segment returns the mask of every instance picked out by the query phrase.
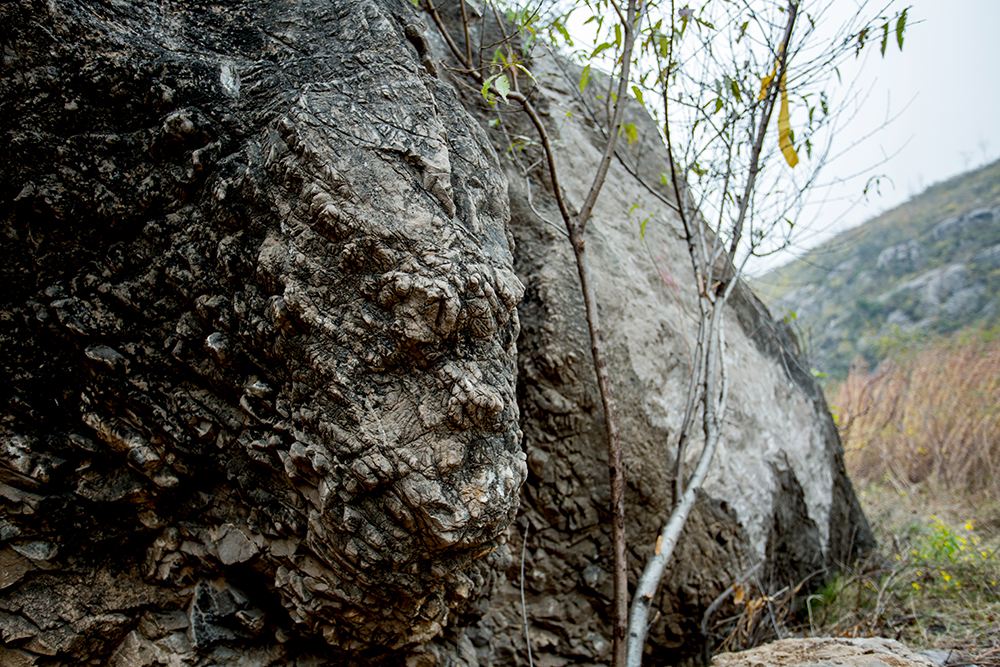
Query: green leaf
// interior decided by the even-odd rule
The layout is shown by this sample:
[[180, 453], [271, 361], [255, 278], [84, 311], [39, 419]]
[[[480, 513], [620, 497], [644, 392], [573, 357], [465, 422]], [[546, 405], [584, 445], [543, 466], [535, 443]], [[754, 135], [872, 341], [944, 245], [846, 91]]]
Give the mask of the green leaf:
[[537, 83], [537, 81], [530, 70], [529, 70], [520, 63], [515, 63], [515, 67], [520, 70], [524, 72], [533, 82]]
[[645, 106], [643, 95], [641, 89], [637, 86], [633, 84], [632, 89], [635, 96], [639, 103]]
[[640, 239], [644, 241], [644, 231], [648, 222], [650, 219], [650, 217], [647, 217], [641, 222], [640, 227]]
[[497, 75], [492, 75], [484, 81], [482, 88], [481, 93], [485, 101], [492, 104], [494, 103], [493, 96], [490, 91], [491, 83], [496, 79]]
[[666, 186], [667, 185], [669, 185], [669, 175], [665, 172], [661, 172], [660, 175], [660, 179], [662, 184]]
[[881, 40], [880, 47], [881, 56], [884, 58], [887, 45], [888, 41], [889, 29], [889, 22], [886, 22], [883, 26], [883, 36]]
[[734, 97], [738, 102], [742, 102], [741, 95], [738, 83], [733, 79], [729, 79], [730, 90], [732, 91]]
[[615, 26], [615, 43], [616, 48], [621, 48], [622, 38], [621, 25], [616, 23]]
[[697, 17], [694, 17], [697, 23], [704, 27], [714, 30], [715, 26], [711, 22], [701, 19]]
[[579, 89], [581, 93], [585, 90], [589, 81], [590, 75], [590, 66], [589, 64], [584, 67], [582, 75], [579, 84]]
[[594, 58], [605, 50], [613, 46], [613, 42], [604, 42], [596, 47], [587, 60], [593, 60]]
[[715, 107], [713, 113], [717, 113], [718, 112], [723, 108], [724, 104], [723, 100], [720, 98], [716, 98], [715, 103]]
[[420, 7], [420, 0], [411, 0], [412, 4], [417, 8], [419, 9]]
[[635, 144], [638, 140], [638, 135], [636, 126], [633, 124], [625, 124], [623, 126], [627, 140], [630, 145]]
[[567, 29], [561, 21], [556, 21], [553, 26], [562, 36], [565, 42], [568, 46], [573, 47], [574, 43], [570, 34]]
[[896, 25], [896, 36], [899, 49], [902, 50], [904, 38], [904, 32], [906, 27], [907, 15], [909, 7], [907, 7], [900, 15]]
[[507, 95], [510, 91], [510, 83], [506, 75], [501, 74], [496, 78], [495, 85], [497, 91], [506, 103], [507, 101]]
[[489, 121], [489, 127], [494, 127], [498, 125], [499, 121], [499, 119], [493, 119]]
[[631, 215], [631, 213], [635, 211], [638, 207], [639, 209], [639, 204], [637, 203], [632, 205], [628, 211], [627, 215]]

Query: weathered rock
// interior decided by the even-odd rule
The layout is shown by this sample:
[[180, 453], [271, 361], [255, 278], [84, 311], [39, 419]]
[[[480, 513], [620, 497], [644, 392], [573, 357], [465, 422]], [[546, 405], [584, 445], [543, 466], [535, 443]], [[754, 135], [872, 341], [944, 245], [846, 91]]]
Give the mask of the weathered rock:
[[[0, 359], [4, 380], [0, 421], [0, 651], [24, 664], [197, 665], [389, 664], [436, 665], [509, 664], [525, 653], [519, 589], [526, 594], [532, 637], [540, 664], [594, 663], [606, 659], [611, 567], [603, 429], [570, 247], [532, 208], [556, 218], [543, 173], [523, 174], [508, 160], [503, 127], [485, 130], [491, 109], [448, 77], [444, 44], [405, 0], [198, 3], [37, 1], [0, 5], [7, 40], [0, 78], [0, 182], [1, 250]], [[708, 604], [753, 562], [764, 558], [766, 579], [781, 585], [846, 561], [871, 538], [843, 470], [837, 436], [821, 395], [794, 350], [794, 342], [746, 289], [737, 290], [726, 333], [733, 391], [725, 444], [659, 600], [651, 651], [663, 662], [700, 650], [697, 625]], [[617, 162], [588, 233], [628, 451], [631, 555], [637, 571], [669, 509], [668, 474], [686, 374], [694, 289], [665, 190], [646, 187]], [[553, 83], [534, 94], [548, 119], [580, 118], [557, 127], [566, 195], [579, 202], [600, 137], [583, 106], [552, 61], [538, 60], [538, 74]], [[651, 184], [666, 167], [654, 127], [636, 113], [643, 140], [621, 159]], [[646, 228], [652, 260], [627, 212], [634, 202], [655, 221]], [[499, 32], [475, 17], [472, 34]], [[503, 121], [532, 131], [516, 113]]]
[[[269, 4], [13, 3], [0, 8], [7, 43], [2, 81], [4, 281], [0, 343], [5, 382], [2, 429], [6, 524], [21, 535], [5, 551], [2, 608], [18, 614], [34, 567], [83, 574], [103, 559], [137, 563], [145, 580], [193, 602], [190, 635], [195, 649], [243, 638], [261, 623], [250, 607], [281, 604], [289, 636], [313, 636], [345, 650], [396, 647], [430, 640], [456, 615], [490, 592], [510, 556], [504, 545], [526, 471], [515, 398], [516, 305], [524, 290], [513, 272], [506, 183], [487, 138], [448, 88], [427, 74], [406, 32], [417, 17], [407, 2]], [[210, 595], [207, 582], [237, 569], [249, 608]], [[82, 660], [67, 643], [47, 643], [46, 654]], [[112, 652], [111, 635], [88, 659]]]
[[712, 660], [712, 667], [757, 667], [763, 665], [770, 667], [831, 667], [835, 665], [847, 667], [935, 667], [939, 664], [926, 656], [912, 651], [898, 641], [880, 638], [810, 638], [806, 639], [786, 639], [738, 653], [726, 653], [718, 655]]
[[915, 239], [888, 247], [879, 254], [876, 263], [876, 270], [890, 270], [902, 273], [913, 269], [917, 260], [922, 256], [923, 252], [920, 242]]
[[[716, 462], [655, 605], [659, 616], [650, 630], [652, 663], [671, 663], [701, 650], [700, 620], [713, 600], [759, 560], [766, 561], [761, 580], [776, 589], [837, 568], [874, 543], [843, 466], [839, 438], [825, 402], [786, 325], [774, 321], [753, 294], [741, 286], [727, 312], [725, 338], [730, 377], [729, 413]], [[555, 222], [560, 220], [540, 155], [527, 150], [521, 162], [505, 161], [511, 193], [512, 225], [517, 243], [516, 269], [527, 290], [520, 312], [523, 333], [519, 345], [521, 409], [529, 470], [519, 534], [528, 525], [524, 585], [529, 610], [535, 610], [535, 654], [558, 664], [608, 660], [610, 647], [606, 601], [611, 593], [606, 440], [572, 251]], [[628, 120], [637, 126], [640, 141], [619, 151], [589, 226], [587, 247], [596, 280], [601, 318], [620, 415], [627, 470], [627, 519], [633, 578], [637, 577], [670, 510], [671, 468], [697, 324], [696, 288], [669, 190], [660, 185], [660, 174], [670, 170], [653, 121], [637, 111]], [[571, 204], [582, 202], [593, 176], [577, 166], [597, 164], [602, 146], [600, 100], [578, 96], [579, 72], [563, 75], [562, 66], [546, 56], [532, 61], [537, 78], [553, 82], [536, 93], [545, 116], [558, 120], [560, 182]], [[514, 636], [495, 642], [526, 661], [520, 629], [520, 575], [514, 572], [485, 620], [495, 635]], [[501, 112], [499, 126], [489, 131], [499, 149], [509, 136], [530, 136], [530, 124]], [[534, 164], [526, 179], [519, 167]], [[643, 242], [638, 230], [648, 215]]]

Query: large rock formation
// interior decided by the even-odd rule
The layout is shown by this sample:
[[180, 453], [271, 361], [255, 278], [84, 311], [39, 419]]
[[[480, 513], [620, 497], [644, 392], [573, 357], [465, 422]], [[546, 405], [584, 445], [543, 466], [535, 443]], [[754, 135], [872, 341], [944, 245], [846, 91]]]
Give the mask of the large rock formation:
[[[526, 652], [517, 599], [526, 592], [533, 645], [552, 664], [601, 662], [607, 654], [608, 536], [601, 419], [568, 244], [534, 212], [551, 209], [540, 174], [502, 159], [516, 115], [486, 133], [489, 106], [451, 80], [441, 39], [404, 0], [194, 3], [41, 0], [0, 5], [5, 34], [0, 86], [2, 252], [0, 458], [0, 663], [15, 665], [297, 665], [335, 663], [506, 664]], [[707, 605], [754, 561], [766, 559], [766, 579], [782, 583], [840, 563], [871, 539], [842, 467], [836, 433], [817, 388], [800, 368], [789, 337], [745, 289], [735, 301], [727, 337], [734, 389], [727, 443], [660, 600], [651, 649], [662, 659], [698, 650], [695, 629]], [[662, 148], [648, 139], [616, 165], [589, 238], [599, 278], [630, 467], [630, 533], [636, 570], [668, 509], [666, 476], [685, 376], [693, 288], [663, 193], [647, 190], [623, 166], [641, 174], [662, 171]], [[570, 198], [578, 201], [599, 137], [596, 124], [560, 122], [574, 87], [556, 81], [535, 94], [566, 146], [558, 152]], [[626, 211], [634, 203], [663, 222], [646, 232], [677, 293], [667, 292]], [[553, 62], [538, 62], [538, 72], [559, 73]]]

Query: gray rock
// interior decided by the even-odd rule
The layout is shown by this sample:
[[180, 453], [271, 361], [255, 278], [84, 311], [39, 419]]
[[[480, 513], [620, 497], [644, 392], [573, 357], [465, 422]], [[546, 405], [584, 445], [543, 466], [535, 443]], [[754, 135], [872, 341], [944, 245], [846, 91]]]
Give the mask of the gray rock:
[[993, 225], [1000, 218], [998, 210], [980, 208], [968, 212], [960, 216], [949, 218], [936, 224], [930, 231], [931, 238], [936, 241], [949, 237], [960, 237], [965, 234], [972, 233]]
[[947, 665], [949, 662], [956, 661], [957, 656], [955, 651], [936, 649], [928, 649], [930, 650], [919, 651], [918, 654], [930, 659], [936, 664], [942, 666]]
[[976, 255], [973, 259], [973, 263], [994, 269], [996, 268], [1000, 268], [1000, 244], [998, 244]]
[[942, 313], [955, 318], [974, 313], [982, 307], [988, 290], [984, 284], [975, 284], [968, 287], [958, 290], [951, 294], [948, 298], [941, 306]]
[[[727, 429], [715, 465], [655, 606], [661, 615], [650, 631], [652, 662], [676, 662], [683, 646], [696, 650], [701, 615], [716, 597], [759, 558], [766, 561], [767, 576], [794, 585], [815, 570], [848, 561], [850, 550], [873, 542], [843, 468], [837, 432], [824, 401], [786, 325], [776, 322], [748, 289], [738, 289], [727, 314], [726, 343], [732, 385]], [[559, 220], [554, 202], [544, 197], [544, 176], [532, 173], [527, 183], [512, 163], [508, 168], [518, 273], [530, 296], [519, 310], [523, 333], [519, 346], [520, 381], [525, 391], [521, 420], [532, 469], [524, 486], [527, 541], [524, 588], [532, 609], [566, 609], [563, 621], [539, 620], [548, 634], [539, 636], [535, 654], [558, 661], [570, 646], [595, 662], [607, 661], [607, 626], [594, 608], [610, 594], [610, 552], [605, 515], [607, 503], [606, 449], [599, 397], [588, 351], [589, 341], [570, 248], [564, 237], [538, 216]], [[686, 350], [693, 346], [696, 287], [674, 213], [662, 201], [669, 191], [651, 192], [628, 171], [642, 174], [646, 183], [656, 183], [669, 166], [661, 145], [648, 143], [623, 152], [613, 164], [590, 226], [587, 249], [593, 265], [615, 394], [621, 408], [621, 428], [630, 487], [627, 523], [629, 541], [640, 554], [649, 553], [670, 509], [667, 490], [688, 373]], [[590, 184], [588, 174], [575, 171], [572, 165], [593, 164], [600, 158], [600, 136], [587, 123], [559, 122], [561, 183], [571, 202], [580, 201]], [[544, 107], [553, 117], [587, 119], [588, 110], [569, 87], [541, 89]], [[486, 619], [496, 627], [520, 627], [519, 607], [492, 607]], [[535, 72], [557, 80], [562, 71], [550, 58], [535, 58]], [[501, 590], [502, 599], [518, 599], [518, 573]], [[637, 116], [631, 120], [650, 138], [656, 132], [650, 120]], [[520, 521], [512, 550], [517, 554], [525, 531]], [[645, 229], [645, 245], [638, 233], [639, 221], [652, 215]], [[676, 293], [660, 279], [663, 270], [678, 287]], [[513, 125], [507, 132], [527, 134], [528, 125]], [[526, 660], [521, 644], [502, 639]], [[625, 215], [633, 203], [639, 206], [634, 218]], [[540, 156], [527, 154], [528, 164]]]
[[931, 317], [939, 313], [944, 305], [953, 295], [969, 286], [969, 274], [967, 266], [961, 263], [957, 263], [928, 271], [912, 279], [898, 285], [891, 291], [879, 296], [879, 302], [890, 303], [893, 298], [897, 298], [901, 295], [913, 294], [919, 300], [922, 317]]
[[[335, 6], [314, 1], [289, 9], [250, 1], [231, 8], [224, 23], [202, 5], [134, 4], [109, 14], [97, 3], [5, 6], [0, 12], [20, 61], [3, 74], [2, 130], [12, 140], [2, 182], [17, 184], [17, 202], [4, 207], [4, 280], [17, 287], [3, 296], [2, 362], [20, 406], [4, 422], [4, 442], [40, 440], [9, 460], [29, 478], [51, 448], [69, 457], [70, 510], [91, 518], [61, 538], [60, 555], [145, 559], [148, 577], [180, 588], [187, 573], [254, 564], [257, 588], [270, 586], [299, 634], [343, 646], [402, 645], [430, 640], [456, 615], [492, 590], [509, 555], [504, 542], [526, 471], [515, 396], [516, 306], [524, 289], [514, 273], [505, 178], [479, 124], [460, 106], [453, 90], [428, 75], [406, 32], [419, 18], [406, 4], [369, 1]], [[28, 546], [36, 543], [29, 496], [10, 516]], [[163, 524], [183, 528], [176, 548], [150, 547]], [[235, 638], [220, 631], [206, 640], [199, 620], [192, 631], [199, 648]], [[292, 552], [266, 548], [270, 540], [298, 543]]]
[[241, 637], [246, 638], [264, 628], [262, 611], [252, 607], [246, 595], [222, 580], [213, 582], [202, 580], [196, 584], [189, 614], [189, 630], [194, 648], [205, 648]]
[[879, 254], [876, 263], [876, 270], [883, 270], [888, 269], [895, 270], [905, 270], [913, 268], [923, 253], [921, 245], [916, 239], [912, 239], [906, 242], [888, 247]]

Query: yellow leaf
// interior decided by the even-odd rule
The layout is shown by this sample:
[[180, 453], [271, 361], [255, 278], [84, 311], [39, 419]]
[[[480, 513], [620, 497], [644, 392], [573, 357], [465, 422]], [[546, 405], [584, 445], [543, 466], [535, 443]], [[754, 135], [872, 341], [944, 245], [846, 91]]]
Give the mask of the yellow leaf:
[[776, 61], [774, 68], [771, 73], [762, 80], [761, 89], [758, 99], [758, 101], [763, 100], [766, 96], [769, 87], [776, 73], [778, 65]]
[[656, 542], [654, 554], [660, 554], [661, 552], [662, 540], [663, 540], [662, 535], [659, 535]]
[[[791, 131], [790, 127], [789, 108], [786, 83], [787, 83], [787, 73], [782, 73], [779, 86], [781, 99], [778, 122], [779, 138], [779, 145], [786, 160], [792, 169], [800, 162], [790, 138]], [[778, 70], [780, 60], [776, 61], [772, 72], [762, 80], [761, 90], [757, 100], [763, 100], [766, 96], [769, 88]]]
[[787, 75], [783, 73], [780, 83], [781, 105], [778, 122], [779, 138], [779, 145], [789, 166], [793, 168], [798, 164], [799, 159], [790, 139], [790, 128], [789, 109], [786, 85], [786, 79]]

